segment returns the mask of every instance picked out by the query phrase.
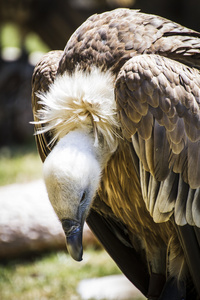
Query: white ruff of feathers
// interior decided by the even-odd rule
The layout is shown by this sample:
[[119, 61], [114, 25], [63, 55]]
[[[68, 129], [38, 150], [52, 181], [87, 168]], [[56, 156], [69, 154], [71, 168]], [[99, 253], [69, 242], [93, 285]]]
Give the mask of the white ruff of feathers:
[[82, 71], [76, 71], [71, 75], [67, 74], [67, 73], [57, 77], [47, 93], [40, 92], [36, 95], [40, 98], [39, 104], [42, 104], [42, 109], [38, 110], [36, 117], [39, 120], [33, 123], [40, 126], [40, 129], [35, 134], [41, 134], [50, 131], [53, 133], [53, 137], [50, 143], [53, 143], [60, 139], [72, 130], [86, 127], [94, 132], [95, 142], [95, 146], [98, 146], [98, 136], [102, 135], [107, 143], [111, 152], [115, 151], [117, 146], [118, 126], [116, 109], [116, 105], [114, 97], [114, 84], [112, 75], [108, 72], [102, 72], [95, 67], [90, 74]]

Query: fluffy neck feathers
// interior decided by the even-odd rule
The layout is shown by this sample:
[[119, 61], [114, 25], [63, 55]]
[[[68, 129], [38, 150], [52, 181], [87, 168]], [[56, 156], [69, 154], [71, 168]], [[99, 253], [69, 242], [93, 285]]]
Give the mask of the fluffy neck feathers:
[[111, 152], [115, 152], [117, 145], [116, 137], [118, 134], [118, 125], [116, 111], [116, 105], [114, 97], [114, 89], [113, 76], [108, 72], [102, 72], [95, 68], [89, 74], [81, 71], [75, 71], [72, 75], [66, 74], [57, 77], [47, 93], [39, 92], [40, 104], [44, 107], [37, 112], [37, 117], [39, 120], [36, 124], [42, 124], [41, 129], [36, 133], [43, 133], [50, 130], [54, 136], [51, 142], [58, 140], [64, 136], [69, 132], [77, 128], [90, 128], [94, 135], [95, 139], [95, 144], [98, 145], [99, 137], [102, 137], [107, 144]]

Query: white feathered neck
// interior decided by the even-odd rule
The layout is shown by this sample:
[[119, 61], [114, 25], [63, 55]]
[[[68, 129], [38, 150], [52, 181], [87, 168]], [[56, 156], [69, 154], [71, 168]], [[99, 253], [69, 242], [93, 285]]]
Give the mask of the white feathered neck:
[[39, 121], [34, 123], [43, 125], [36, 134], [51, 131], [53, 132], [54, 136], [51, 142], [58, 140], [72, 130], [86, 126], [91, 126], [91, 131], [94, 131], [95, 143], [98, 144], [98, 136], [102, 134], [112, 152], [116, 150], [116, 139], [118, 124], [117, 120], [116, 107], [114, 96], [114, 87], [113, 76], [108, 72], [102, 72], [95, 67], [90, 74], [79, 70], [70, 75], [66, 73], [57, 77], [47, 93], [39, 92], [37, 96], [41, 99], [39, 103], [44, 107], [37, 112], [37, 117]]

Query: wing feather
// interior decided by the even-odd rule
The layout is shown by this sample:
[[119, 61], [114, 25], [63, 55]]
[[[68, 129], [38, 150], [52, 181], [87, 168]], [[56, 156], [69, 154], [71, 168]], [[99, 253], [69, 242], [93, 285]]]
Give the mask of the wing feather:
[[199, 202], [200, 196], [200, 188], [198, 188], [195, 192], [194, 199], [192, 205], [192, 213], [194, 222], [200, 229], [200, 220], [199, 216], [200, 206], [200, 200]]
[[187, 224], [186, 217], [186, 209], [187, 197], [189, 189], [189, 186], [183, 181], [182, 176], [179, 176], [178, 191], [175, 206], [175, 219], [176, 223], [180, 226], [183, 226]]
[[168, 158], [169, 156], [169, 146], [168, 142], [166, 138], [166, 131], [164, 127], [159, 125], [158, 121], [154, 121], [154, 133], [152, 137], [154, 144], [154, 149], [153, 147], [154, 152], [153, 163], [154, 167], [153, 168], [154, 172], [153, 173], [155, 179], [160, 181], [165, 179], [167, 176], [169, 172]]
[[151, 137], [152, 133], [153, 122], [153, 118], [152, 114], [148, 111], [146, 115], [142, 118], [141, 117], [140, 125], [138, 129], [138, 132], [140, 136], [141, 137], [146, 140], [147, 140]]
[[133, 57], [125, 63], [118, 75], [115, 88], [116, 100], [118, 106], [122, 129], [125, 137], [132, 138], [132, 142], [136, 152], [141, 162], [140, 168], [144, 170], [140, 173], [143, 195], [147, 208], [156, 222], [160, 222], [167, 221], [174, 212], [177, 225], [187, 224], [199, 226], [200, 204], [199, 188], [200, 184], [200, 128], [199, 124], [200, 118], [200, 74], [199, 70], [186, 66], [181, 63], [168, 58], [153, 54], [145, 54]]
[[147, 204], [149, 208], [150, 214], [153, 215], [154, 208], [157, 197], [159, 192], [160, 186], [160, 182], [156, 181], [154, 177], [152, 176], [150, 176], [149, 183], [147, 190], [148, 196], [148, 200]]

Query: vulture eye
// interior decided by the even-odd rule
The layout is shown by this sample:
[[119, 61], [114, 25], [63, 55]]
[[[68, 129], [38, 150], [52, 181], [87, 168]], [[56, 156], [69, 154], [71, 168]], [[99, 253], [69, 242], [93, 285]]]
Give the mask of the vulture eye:
[[83, 192], [82, 197], [80, 203], [84, 202], [86, 194], [86, 192]]

